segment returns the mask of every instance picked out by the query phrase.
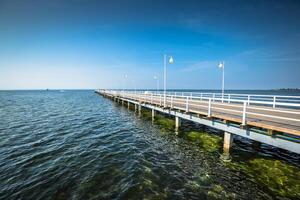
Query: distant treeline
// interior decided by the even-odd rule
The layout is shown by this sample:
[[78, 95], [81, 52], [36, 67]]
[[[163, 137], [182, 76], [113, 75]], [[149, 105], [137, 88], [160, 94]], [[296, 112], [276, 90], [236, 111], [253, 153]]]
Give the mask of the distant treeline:
[[281, 88], [279, 89], [275, 89], [273, 90], [282, 91], [300, 91], [300, 89], [298, 88]]

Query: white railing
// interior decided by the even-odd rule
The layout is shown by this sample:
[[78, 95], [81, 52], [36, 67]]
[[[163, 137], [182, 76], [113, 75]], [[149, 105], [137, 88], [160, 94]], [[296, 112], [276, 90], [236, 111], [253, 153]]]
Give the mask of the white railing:
[[[127, 91], [105, 90], [100, 90], [97, 92], [113, 95], [144, 102], [156, 105], [178, 109], [188, 112], [193, 112], [207, 115], [209, 118], [213, 115], [222, 114], [234, 116], [235, 118], [239, 118], [242, 125], [247, 125], [247, 120], [251, 120], [255, 119], [273, 122], [280, 124], [292, 125], [300, 130], [300, 103], [276, 102], [276, 106], [274, 106], [274, 102], [259, 100], [248, 100], [231, 98], [230, 101], [215, 94], [212, 97], [203, 95], [205, 93], [200, 93], [200, 96], [193, 93], [188, 95], [180, 93], [172, 93], [168, 92], [166, 96], [160, 92], [138, 91]], [[264, 95], [256, 95], [260, 97]], [[167, 101], [164, 101], [165, 97]]]
[[[265, 102], [273, 103], [271, 104], [267, 104], [273, 106], [273, 108], [277, 107], [279, 104], [277, 103], [293, 103], [300, 104], [300, 96], [296, 96], [272, 95], [252, 94], [244, 94], [228, 93], [224, 93], [224, 95], [221, 94], [223, 93], [209, 93], [189, 92], [167, 92], [167, 95], [184, 96], [208, 97], [212, 98], [213, 101], [218, 100], [229, 103], [233, 100], [246, 100], [248, 105], [258, 101]], [[152, 93], [164, 94], [163, 91], [156, 92], [151, 90], [151, 94]], [[138, 92], [142, 92], [144, 91], [140, 91]]]
[[[266, 106], [270, 106], [274, 108], [278, 107], [298, 108], [300, 103], [300, 96], [295, 96], [273, 95], [251, 94], [242, 94], [226, 93], [225, 92], [223, 96], [222, 93], [209, 93], [189, 92], [167, 92], [166, 95], [171, 96], [169, 95], [178, 96], [182, 96], [187, 97], [185, 96], [194, 97], [200, 97], [200, 99], [211, 98], [213, 102], [217, 101], [230, 103], [235, 102], [242, 102], [246, 101], [248, 105], [259, 104], [257, 105], [263, 104]], [[133, 92], [136, 94], [148, 94], [148, 93], [160, 95], [164, 95], [164, 91], [145, 91], [147, 90], [140, 91], [142, 90], [136, 91], [127, 91], [127, 90], [124, 92]], [[110, 91], [119, 92], [123, 92], [125, 91], [117, 90], [111, 90]], [[235, 100], [240, 100], [238, 101]]]

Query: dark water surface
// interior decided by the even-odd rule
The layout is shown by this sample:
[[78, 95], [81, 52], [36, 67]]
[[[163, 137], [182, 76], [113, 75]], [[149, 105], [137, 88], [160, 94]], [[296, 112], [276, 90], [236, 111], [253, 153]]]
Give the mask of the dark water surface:
[[[208, 152], [196, 143], [182, 137], [185, 129], [198, 129], [197, 125], [186, 123], [178, 137], [173, 130], [165, 129], [121, 106], [90, 91], [1, 91], [0, 99], [0, 199], [281, 199], [282, 194], [269, 188], [253, 174], [248, 174], [244, 164], [256, 158], [271, 159], [271, 163], [281, 162], [286, 170], [280, 172], [288, 179], [292, 176], [299, 175], [299, 156], [288, 152], [263, 145], [256, 151], [251, 142], [238, 139], [235, 142], [232, 155], [234, 163], [245, 167], [237, 168], [230, 167], [220, 159], [222, 151]], [[297, 199], [297, 187], [287, 199]], [[274, 179], [275, 189], [278, 185], [289, 183], [285, 179], [278, 182]], [[264, 163], [260, 169], [269, 171], [268, 162]], [[300, 187], [299, 181], [295, 180], [292, 184]], [[257, 166], [260, 162], [252, 162], [253, 166]], [[277, 168], [274, 173], [279, 173]]]

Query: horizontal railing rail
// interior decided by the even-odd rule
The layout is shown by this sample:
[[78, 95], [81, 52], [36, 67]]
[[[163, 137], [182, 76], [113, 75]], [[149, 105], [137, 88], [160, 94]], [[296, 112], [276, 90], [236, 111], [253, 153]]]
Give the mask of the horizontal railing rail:
[[[221, 94], [223, 93], [208, 93], [188, 92], [168, 92], [168, 94], [178, 95], [187, 96], [195, 96], [206, 97], [210, 97], [214, 99], [220, 99], [221, 101], [225, 101], [229, 102], [233, 100], [231, 99], [243, 100], [247, 100], [247, 103], [250, 104], [254, 101], [272, 102], [271, 103], [273, 104], [271, 104], [274, 108], [280, 105], [277, 103], [299, 103], [300, 105], [300, 96], [292, 96], [276, 95], [272, 95], [252, 94], [232, 94], [224, 93], [224, 95]], [[162, 93], [164, 92], [160, 92], [158, 93]]]

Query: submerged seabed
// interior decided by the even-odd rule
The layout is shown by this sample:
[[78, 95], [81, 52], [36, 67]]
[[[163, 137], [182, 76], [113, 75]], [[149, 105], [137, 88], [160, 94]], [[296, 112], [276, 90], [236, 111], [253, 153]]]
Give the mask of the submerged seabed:
[[174, 119], [159, 114], [152, 123], [150, 112], [144, 109], [141, 117], [131, 109], [121, 106], [90, 91], [11, 91], [0, 93], [0, 199], [300, 199], [300, 176], [299, 155], [294, 154], [265, 145], [261, 145], [242, 138], [236, 138], [233, 148], [231, 162], [223, 162], [221, 158], [222, 152], [222, 136], [220, 132], [184, 121], [181, 130], [174, 131]]

